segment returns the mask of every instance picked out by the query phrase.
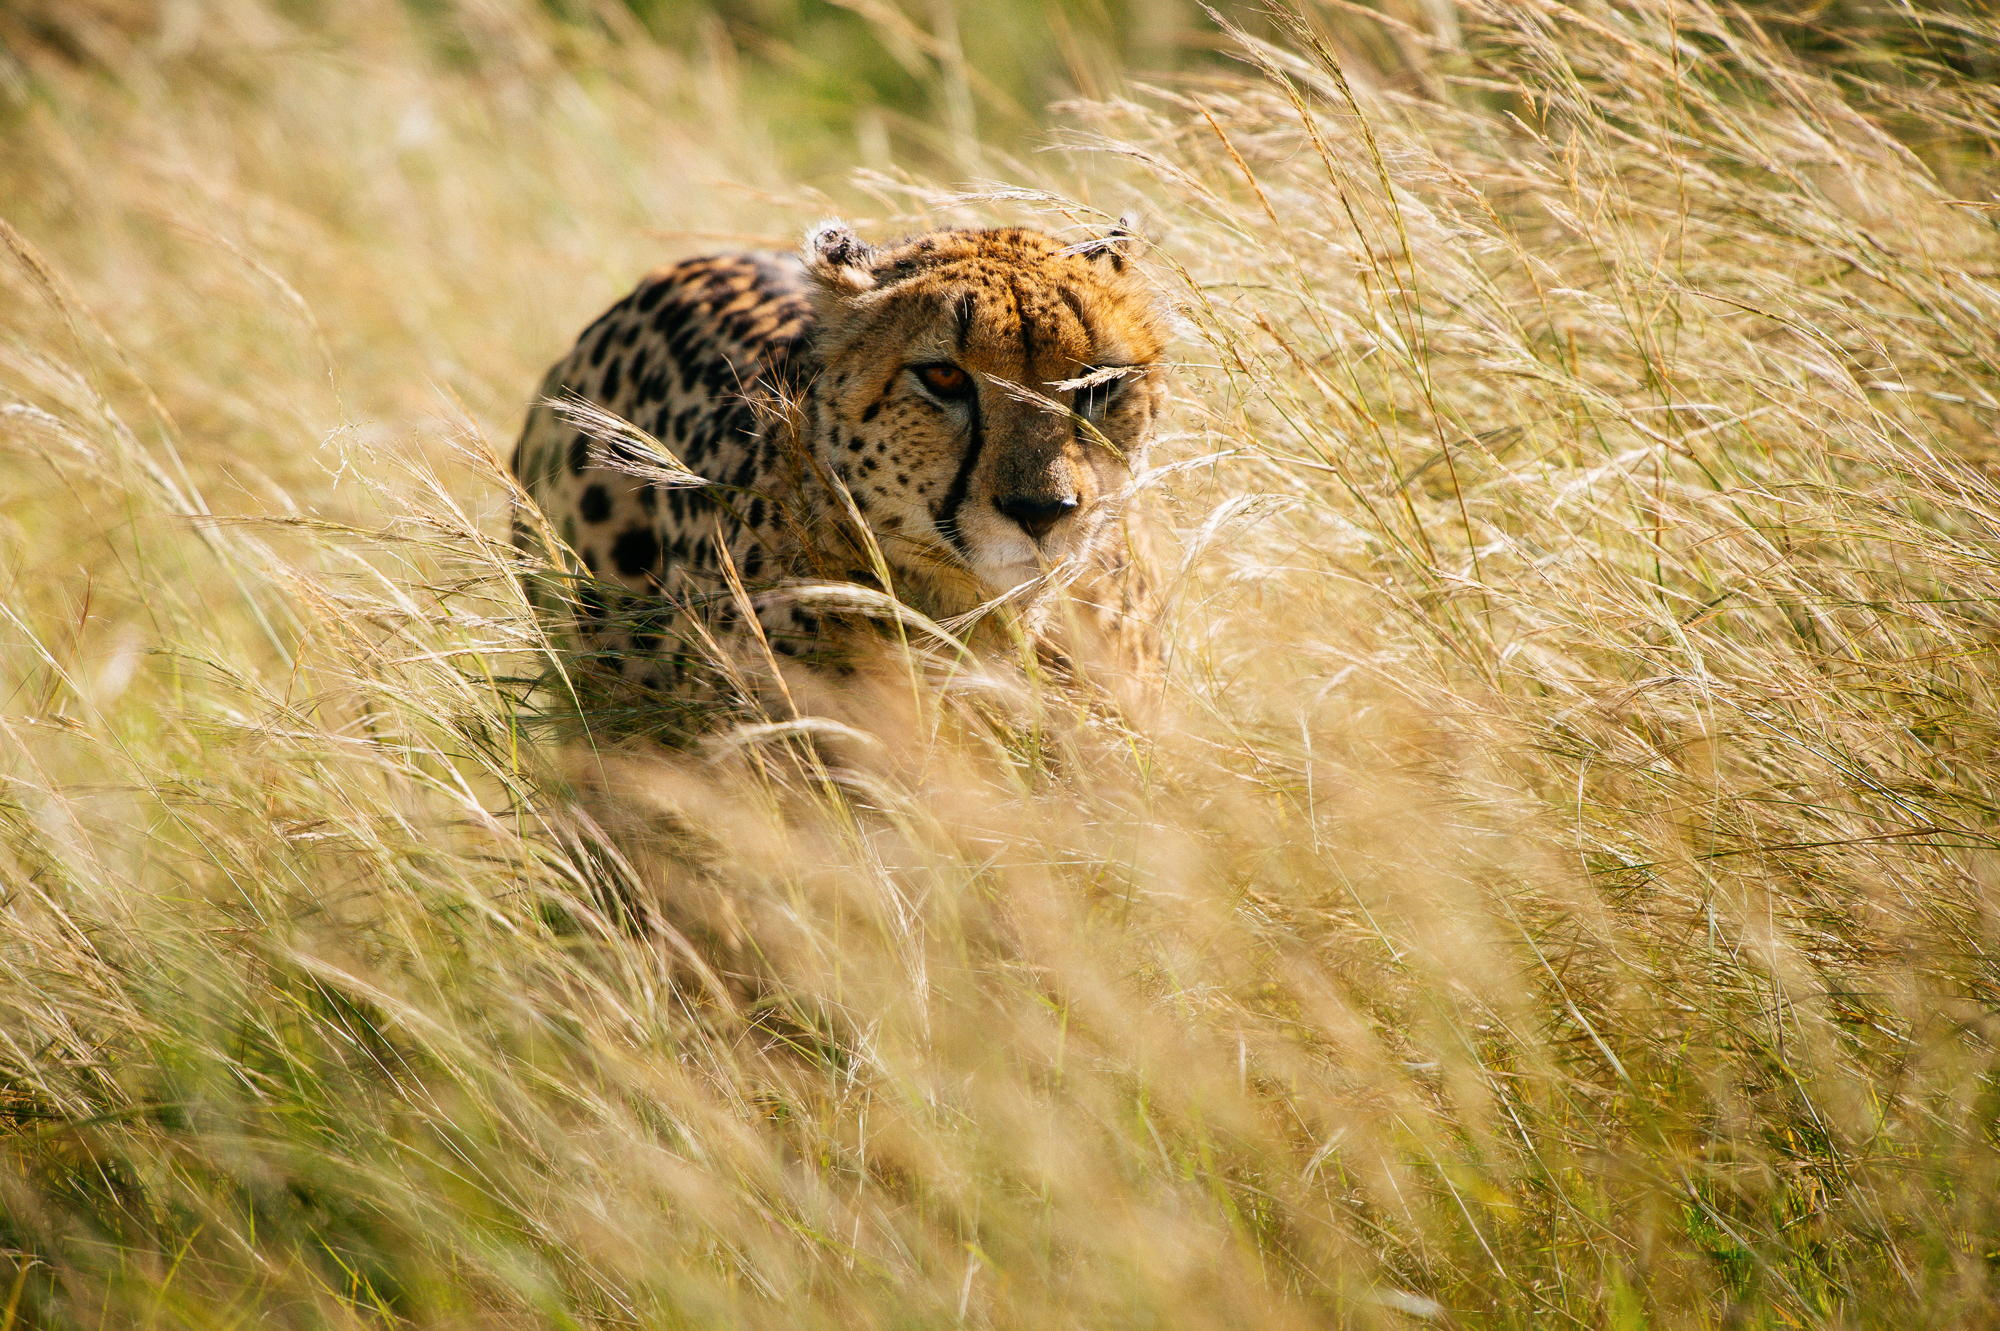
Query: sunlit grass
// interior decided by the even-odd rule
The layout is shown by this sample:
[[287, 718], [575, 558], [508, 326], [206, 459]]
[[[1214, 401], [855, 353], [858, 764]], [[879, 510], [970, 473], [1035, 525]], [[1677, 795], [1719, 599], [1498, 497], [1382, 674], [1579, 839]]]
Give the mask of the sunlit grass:
[[[873, 159], [800, 185], [787, 130], [701, 54], [499, 3], [426, 11], [370, 0], [315, 19], [245, 0], [162, 36], [14, 55], [0, 182], [0, 1327], [1251, 1326], [1977, 1326], [1997, 1321], [1995, 931], [2000, 523], [2000, 240], [1993, 231], [1999, 30], [1975, 14], [1901, 20], [1866, 60], [1833, 61], [1705, 3], [1410, 6], [1242, 33], [1236, 70], [1104, 86], [1051, 116], [1052, 154], [973, 144], [964, 180]], [[778, 716], [670, 752], [630, 738], [647, 720], [574, 708], [562, 656], [520, 598], [499, 466], [542, 369], [588, 319], [661, 258], [725, 244], [783, 244], [830, 211], [881, 235], [944, 221], [1026, 220], [1057, 228], [1131, 208], [1145, 220], [1150, 267], [1183, 323], [1175, 423], [1155, 490], [1169, 676], [1154, 714], [1117, 716], [1048, 681], [880, 695], [833, 711], [874, 734], [805, 754]]]

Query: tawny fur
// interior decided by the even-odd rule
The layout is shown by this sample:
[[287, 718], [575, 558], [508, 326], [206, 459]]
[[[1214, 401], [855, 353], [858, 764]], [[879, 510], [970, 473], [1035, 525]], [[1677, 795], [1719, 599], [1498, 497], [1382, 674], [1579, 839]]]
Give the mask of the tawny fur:
[[[838, 623], [787, 588], [836, 580], [884, 590], [933, 620], [961, 616], [1010, 592], [1030, 635], [1062, 654], [1082, 647], [1137, 662], [1147, 632], [1127, 524], [1129, 491], [1160, 412], [1166, 317], [1130, 260], [1123, 230], [1072, 245], [1034, 229], [941, 230], [875, 249], [838, 224], [816, 230], [801, 257], [752, 252], [693, 259], [655, 272], [589, 327], [545, 379], [515, 454], [514, 468], [544, 516], [588, 571], [571, 599], [585, 644], [629, 679], [684, 693], [713, 689], [717, 655], [838, 656]], [[649, 434], [674, 462], [612, 439], [560, 403], [580, 400]], [[536, 523], [521, 522], [517, 540], [536, 544]]]

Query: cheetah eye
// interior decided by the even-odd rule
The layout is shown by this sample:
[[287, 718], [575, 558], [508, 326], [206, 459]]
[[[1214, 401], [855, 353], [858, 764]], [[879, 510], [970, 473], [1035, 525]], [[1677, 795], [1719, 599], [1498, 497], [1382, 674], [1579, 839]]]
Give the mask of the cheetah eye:
[[949, 362], [936, 362], [911, 367], [922, 386], [936, 396], [949, 402], [971, 398], [973, 391], [973, 378], [964, 368]]
[[[1127, 376], [1109, 378], [1079, 388], [1076, 393], [1074, 409], [1078, 415], [1093, 419], [1102, 415], [1126, 388]], [[1112, 366], [1102, 366], [1089, 370], [1086, 374], [1094, 374], [1112, 370], [1123, 371], [1130, 367]]]

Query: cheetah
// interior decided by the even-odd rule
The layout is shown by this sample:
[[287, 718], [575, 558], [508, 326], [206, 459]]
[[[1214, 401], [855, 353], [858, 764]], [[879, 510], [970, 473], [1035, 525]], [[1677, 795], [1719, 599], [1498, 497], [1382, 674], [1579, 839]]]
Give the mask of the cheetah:
[[517, 515], [516, 542], [532, 554], [552, 531], [582, 564], [566, 604], [592, 657], [645, 688], [706, 697], [746, 658], [844, 663], [855, 617], [809, 595], [838, 583], [876, 590], [936, 621], [974, 625], [997, 605], [1013, 605], [1022, 639], [1062, 660], [1087, 638], [1136, 663], [1149, 631], [1128, 503], [1161, 411], [1169, 316], [1131, 259], [1136, 240], [1124, 224], [1075, 244], [1030, 228], [944, 229], [873, 247], [843, 223], [814, 229], [799, 255], [747, 251], [692, 259], [655, 271], [591, 325], [545, 378], [514, 455], [514, 472], [548, 525]]

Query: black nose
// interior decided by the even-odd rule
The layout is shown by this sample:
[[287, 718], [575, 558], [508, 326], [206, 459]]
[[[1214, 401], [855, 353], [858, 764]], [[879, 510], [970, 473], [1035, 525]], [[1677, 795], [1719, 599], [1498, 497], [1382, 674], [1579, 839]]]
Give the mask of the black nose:
[[1072, 497], [1050, 498], [1018, 495], [996, 500], [996, 506], [1002, 514], [1018, 523], [1031, 537], [1038, 540], [1045, 535], [1060, 521], [1078, 508], [1078, 501]]

